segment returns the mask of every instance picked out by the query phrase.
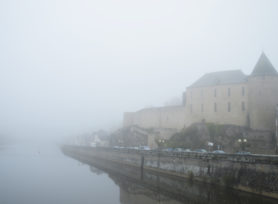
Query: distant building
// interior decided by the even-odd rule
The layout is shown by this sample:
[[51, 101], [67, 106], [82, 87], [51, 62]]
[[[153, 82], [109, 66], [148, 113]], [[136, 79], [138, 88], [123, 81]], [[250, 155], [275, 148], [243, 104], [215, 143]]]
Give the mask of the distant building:
[[143, 109], [136, 112], [125, 113], [123, 122], [124, 126], [136, 125], [143, 128], [169, 128], [179, 130], [194, 123], [204, 121], [219, 124], [228, 124], [249, 127], [256, 130], [262, 130], [275, 131], [275, 125], [276, 106], [278, 103], [278, 75], [276, 70], [263, 52], [250, 75], [246, 75], [240, 70], [225, 71], [210, 73], [204, 75], [194, 83], [182, 94], [183, 98], [183, 104], [179, 106], [175, 106]]

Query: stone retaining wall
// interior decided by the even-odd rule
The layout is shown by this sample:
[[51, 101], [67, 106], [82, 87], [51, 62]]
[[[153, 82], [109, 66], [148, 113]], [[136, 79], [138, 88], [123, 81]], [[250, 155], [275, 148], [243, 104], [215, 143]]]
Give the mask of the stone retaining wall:
[[196, 153], [192, 152], [186, 153], [181, 153], [154, 151], [145, 151], [121, 149], [103, 148], [96, 148], [76, 146], [63, 146], [62, 150], [74, 156], [80, 157], [86, 160], [95, 159], [104, 162], [122, 164], [123, 168], [126, 166], [132, 166], [142, 170], [140, 171], [155, 171], [155, 172], [170, 176], [186, 178], [199, 181], [221, 185], [274, 198], [278, 198], [278, 156], [260, 155], [244, 155], [228, 154]]

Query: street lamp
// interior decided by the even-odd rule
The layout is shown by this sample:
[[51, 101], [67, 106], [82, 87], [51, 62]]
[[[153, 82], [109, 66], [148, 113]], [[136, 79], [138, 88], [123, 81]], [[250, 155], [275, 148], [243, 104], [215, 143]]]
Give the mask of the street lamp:
[[278, 152], [278, 103], [276, 106], [276, 110], [275, 125], [275, 129], [276, 143], [276, 155]]
[[245, 144], [247, 143], [247, 139], [243, 138], [244, 139], [238, 139], [239, 144], [240, 143], [242, 151], [246, 150], [245, 149]]
[[211, 149], [214, 145], [214, 143], [210, 142], [208, 142], [209, 152], [211, 152]]
[[165, 142], [165, 140], [163, 139], [159, 139], [158, 141], [159, 145], [159, 149], [161, 149], [161, 148]]
[[160, 144], [162, 144], [166, 141], [164, 139], [160, 139], [158, 140]]

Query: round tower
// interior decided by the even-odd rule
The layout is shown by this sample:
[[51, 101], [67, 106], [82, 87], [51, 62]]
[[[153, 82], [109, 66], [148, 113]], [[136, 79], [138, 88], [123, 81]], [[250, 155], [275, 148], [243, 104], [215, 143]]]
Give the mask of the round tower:
[[247, 122], [250, 128], [260, 130], [268, 130], [275, 131], [275, 124], [276, 106], [278, 103], [278, 75], [276, 70], [264, 53], [262, 53], [251, 74], [248, 78], [247, 84], [248, 90], [248, 113]]

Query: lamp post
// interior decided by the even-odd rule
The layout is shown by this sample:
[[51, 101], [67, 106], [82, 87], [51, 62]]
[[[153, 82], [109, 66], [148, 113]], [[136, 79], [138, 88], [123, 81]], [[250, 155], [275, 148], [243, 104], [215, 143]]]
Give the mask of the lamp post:
[[278, 103], [276, 106], [276, 110], [275, 125], [275, 129], [276, 143], [276, 154], [278, 154]]
[[239, 144], [240, 143], [242, 151], [245, 151], [245, 144], [247, 143], [247, 139], [243, 138], [242, 139], [238, 139]]
[[158, 142], [158, 150], [160, 151], [157, 152], [158, 156], [158, 169], [160, 166], [160, 159], [161, 149], [162, 145], [166, 142], [165, 141], [164, 139], [159, 139]]
[[162, 149], [160, 148], [164, 145], [165, 141], [164, 139], [159, 139], [158, 141], [159, 145], [159, 149]]
[[211, 152], [211, 149], [214, 145], [214, 143], [210, 142], [208, 142], [209, 152]]
[[275, 126], [275, 131], [276, 145], [276, 155], [278, 152], [278, 118], [276, 115]]

